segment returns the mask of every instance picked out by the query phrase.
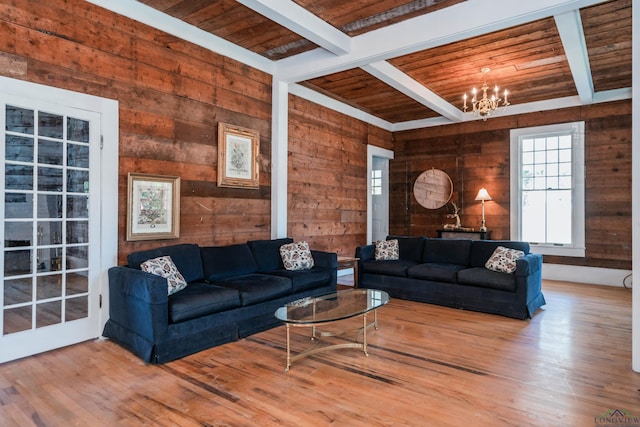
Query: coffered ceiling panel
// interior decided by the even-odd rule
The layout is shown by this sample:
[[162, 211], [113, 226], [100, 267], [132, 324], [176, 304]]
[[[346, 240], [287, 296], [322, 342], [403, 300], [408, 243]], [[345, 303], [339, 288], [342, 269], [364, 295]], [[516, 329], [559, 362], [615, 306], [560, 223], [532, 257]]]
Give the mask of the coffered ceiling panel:
[[602, 91], [627, 87], [631, 87], [632, 71], [632, 31], [631, 0], [619, 0], [582, 9], [581, 14], [595, 91]]
[[486, 74], [488, 87], [493, 88], [498, 84], [501, 95], [506, 87], [511, 95], [509, 101], [513, 104], [524, 103], [573, 95], [577, 94], [561, 41], [552, 18], [538, 21], [431, 49], [392, 59], [390, 63], [457, 107], [462, 107], [462, 94], [467, 93], [470, 97], [472, 87], [481, 88], [483, 81], [481, 70], [487, 66], [491, 70]]
[[350, 36], [355, 36], [414, 17], [460, 3], [466, 0], [416, 0], [412, 1], [402, 0], [388, 0], [382, 1], [358, 0], [293, 0], [298, 4], [345, 33]]
[[160, 11], [182, 20], [199, 28], [270, 59], [277, 59], [318, 48], [315, 44], [307, 40], [303, 40], [298, 34], [272, 21], [251, 9], [233, 0], [140, 0], [144, 3]]
[[391, 122], [397, 122], [425, 118], [436, 117], [437, 113], [372, 76], [360, 68], [356, 68], [307, 81], [303, 85], [371, 114]]

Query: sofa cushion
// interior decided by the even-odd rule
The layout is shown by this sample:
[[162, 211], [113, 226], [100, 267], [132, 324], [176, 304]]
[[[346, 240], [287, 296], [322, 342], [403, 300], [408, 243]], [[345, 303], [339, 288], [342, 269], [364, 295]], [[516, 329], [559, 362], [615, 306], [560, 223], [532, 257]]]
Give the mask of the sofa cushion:
[[399, 245], [397, 239], [383, 241], [379, 240], [375, 241], [375, 260], [399, 260]]
[[524, 256], [524, 252], [519, 250], [507, 248], [499, 245], [485, 264], [485, 268], [494, 271], [512, 274], [515, 272], [517, 266], [516, 261]]
[[497, 247], [500, 246], [523, 251], [526, 256], [530, 251], [530, 246], [528, 242], [501, 240], [476, 240], [471, 242], [471, 252], [469, 265], [473, 267], [484, 267], [486, 262], [491, 256]]
[[239, 307], [241, 305], [240, 294], [236, 289], [222, 287], [200, 282], [195, 282], [190, 284], [187, 288], [170, 296], [168, 304], [169, 316], [170, 323], [176, 323]]
[[140, 265], [144, 261], [162, 256], [170, 256], [177, 268], [188, 283], [202, 279], [204, 274], [200, 254], [200, 248], [195, 244], [180, 244], [176, 245], [166, 246], [144, 251], [135, 252], [128, 255], [127, 260], [129, 266], [136, 269], [141, 269]]
[[294, 239], [288, 238], [280, 238], [282, 239], [264, 240], [256, 240], [247, 242], [257, 264], [259, 272], [267, 272], [284, 268], [281, 256], [279, 252], [280, 247], [285, 244], [292, 243]]
[[398, 240], [399, 248], [399, 258], [418, 262], [422, 261], [424, 242], [427, 239], [423, 236], [399, 236], [391, 235], [387, 237], [387, 240]]
[[312, 289], [331, 283], [331, 269], [313, 268], [312, 269], [295, 271], [285, 270], [275, 270], [269, 273], [275, 275], [289, 278], [292, 283], [293, 291], [296, 292]]
[[392, 276], [407, 277], [407, 269], [417, 264], [416, 262], [407, 260], [368, 260], [363, 262], [362, 263], [362, 272], [365, 273], [378, 274]]
[[204, 279], [211, 282], [235, 276], [248, 274], [257, 272], [258, 268], [249, 246], [246, 243], [233, 245], [216, 247], [201, 247], [200, 249], [204, 275]]
[[461, 239], [446, 239], [435, 238], [431, 239], [427, 239], [424, 243], [423, 262], [428, 263], [447, 263], [461, 265], [469, 265], [471, 244], [471, 240]]
[[255, 273], [224, 279], [215, 283], [217, 285], [237, 289], [240, 293], [241, 302], [242, 306], [246, 306], [272, 299], [291, 293], [292, 289], [292, 284], [290, 279], [280, 276]]
[[304, 241], [281, 245], [279, 250], [285, 269], [290, 271], [307, 270], [313, 268], [314, 262], [308, 243]]
[[515, 276], [512, 274], [497, 272], [489, 270], [483, 267], [474, 267], [461, 270], [457, 273], [458, 282], [462, 284], [467, 284], [481, 287], [507, 291], [515, 291]]
[[145, 261], [141, 265], [141, 270], [161, 277], [166, 278], [168, 290], [168, 295], [171, 295], [187, 287], [187, 282], [178, 270], [172, 260], [170, 256], [163, 256], [156, 258]]
[[457, 272], [468, 267], [469, 266], [464, 265], [440, 263], [423, 263], [414, 266], [407, 269], [407, 273], [408, 277], [426, 280], [432, 280], [453, 283], [457, 283]]

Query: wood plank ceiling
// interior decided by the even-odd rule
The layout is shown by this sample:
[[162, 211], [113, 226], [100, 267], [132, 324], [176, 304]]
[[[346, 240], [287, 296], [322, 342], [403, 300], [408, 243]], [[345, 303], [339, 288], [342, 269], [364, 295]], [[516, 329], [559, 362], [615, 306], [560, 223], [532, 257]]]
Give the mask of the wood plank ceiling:
[[[630, 97], [631, 80], [632, 0], [594, 1], [541, 0], [539, 6], [513, 6], [511, 0], [501, 0], [478, 2], [459, 0], [193, 0], [140, 0], [147, 6], [236, 45], [274, 63], [274, 75], [281, 75], [288, 83], [296, 84], [355, 108], [394, 125], [431, 119], [441, 123], [467, 120], [469, 116], [462, 113], [462, 94], [482, 84], [481, 68], [490, 67], [486, 82], [492, 87], [496, 84], [509, 90], [510, 109], [520, 112], [541, 107], [540, 101], [567, 106]], [[396, 47], [389, 38], [397, 40]]]

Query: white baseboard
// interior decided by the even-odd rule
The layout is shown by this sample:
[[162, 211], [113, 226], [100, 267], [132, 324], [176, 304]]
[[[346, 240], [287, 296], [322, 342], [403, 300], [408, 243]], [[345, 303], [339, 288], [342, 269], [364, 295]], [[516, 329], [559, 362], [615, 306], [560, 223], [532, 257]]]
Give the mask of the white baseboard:
[[[623, 282], [627, 276], [631, 274], [631, 270], [613, 269], [555, 264], [543, 263], [542, 275], [543, 279], [564, 281], [611, 286], [624, 287]], [[627, 279], [627, 285], [628, 287], [631, 279]]]

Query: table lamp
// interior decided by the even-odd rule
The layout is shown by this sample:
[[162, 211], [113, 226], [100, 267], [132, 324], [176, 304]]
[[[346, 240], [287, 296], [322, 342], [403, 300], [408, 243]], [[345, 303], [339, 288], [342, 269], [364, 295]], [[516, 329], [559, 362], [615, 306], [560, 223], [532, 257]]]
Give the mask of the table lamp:
[[486, 232], [487, 230], [485, 220], [485, 216], [484, 205], [486, 200], [492, 200], [491, 196], [488, 194], [487, 190], [483, 187], [482, 187], [475, 198], [476, 202], [478, 200], [482, 201], [482, 217], [480, 231], [482, 232]]

